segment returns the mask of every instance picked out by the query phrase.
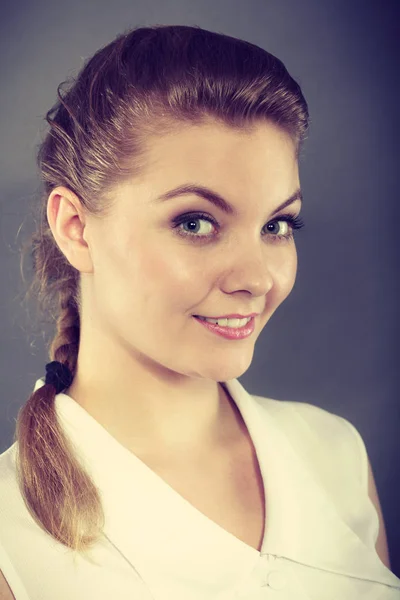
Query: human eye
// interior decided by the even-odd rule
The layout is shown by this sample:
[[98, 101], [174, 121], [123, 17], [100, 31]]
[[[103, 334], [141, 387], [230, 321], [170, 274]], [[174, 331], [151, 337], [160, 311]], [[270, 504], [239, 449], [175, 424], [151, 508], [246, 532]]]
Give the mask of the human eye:
[[[183, 237], [187, 237], [197, 239], [213, 237], [209, 233], [199, 234], [198, 232], [201, 227], [196, 227], [196, 222], [204, 221], [210, 225], [218, 226], [217, 222], [212, 218], [208, 215], [204, 213], [189, 213], [180, 215], [173, 219], [173, 227], [176, 231], [177, 234]], [[186, 224], [190, 224], [195, 226], [194, 228], [188, 231], [181, 227]], [[194, 231], [195, 228], [198, 231]]]
[[284, 224], [284, 232], [277, 234], [270, 230], [268, 231], [278, 243], [281, 242], [286, 242], [290, 241], [294, 239], [294, 231], [301, 229], [305, 225], [302, 219], [295, 215], [290, 213], [286, 213], [267, 223], [266, 227], [273, 227], [277, 224], [282, 223]]
[[[201, 227], [196, 227], [196, 222], [204, 222], [218, 228], [218, 224], [210, 215], [199, 212], [195, 213], [188, 213], [175, 217], [172, 221], [173, 227], [177, 234], [182, 237], [190, 238], [190, 241], [201, 241], [208, 238], [213, 237], [214, 234], [206, 231], [204, 234], [199, 233]], [[298, 230], [304, 226], [304, 222], [296, 215], [288, 213], [282, 215], [267, 223], [265, 227], [269, 228], [273, 228], [278, 224], [278, 232], [269, 229], [266, 235], [271, 236], [274, 242], [286, 242], [294, 239], [294, 230]], [[188, 231], [182, 227], [187, 224], [195, 225]], [[280, 232], [282, 225], [279, 228], [279, 224], [283, 224], [283, 233]]]

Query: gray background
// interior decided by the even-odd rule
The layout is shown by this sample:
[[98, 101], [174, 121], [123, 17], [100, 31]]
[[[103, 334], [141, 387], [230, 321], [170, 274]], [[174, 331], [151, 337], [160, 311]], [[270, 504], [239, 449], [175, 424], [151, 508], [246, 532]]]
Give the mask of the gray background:
[[399, 185], [398, 178], [399, 90], [399, 11], [397, 2], [294, 0], [257, 1], [127, 0], [56, 3], [49, 0], [23, 1], [2, 7], [0, 44], [1, 76], [0, 212], [1, 354], [0, 453], [10, 445], [17, 412], [30, 393], [36, 380], [43, 375], [46, 361], [45, 336], [54, 334], [48, 325], [33, 333], [21, 301], [22, 285], [19, 268], [19, 245], [32, 229], [28, 214], [38, 188], [35, 154], [43, 128], [43, 116], [56, 99], [56, 86], [79, 70], [83, 60], [128, 27], [161, 24], [197, 25], [256, 43], [278, 56], [301, 85], [309, 105], [312, 123], [301, 164], [300, 178], [305, 199], [302, 216], [306, 225], [297, 235], [299, 266], [296, 287], [268, 324], [256, 346], [254, 364], [240, 379], [249, 393], [315, 404], [350, 420], [358, 428], [367, 446], [386, 523], [393, 572], [400, 577], [400, 500], [398, 436], [400, 429], [398, 348], [399, 330]]

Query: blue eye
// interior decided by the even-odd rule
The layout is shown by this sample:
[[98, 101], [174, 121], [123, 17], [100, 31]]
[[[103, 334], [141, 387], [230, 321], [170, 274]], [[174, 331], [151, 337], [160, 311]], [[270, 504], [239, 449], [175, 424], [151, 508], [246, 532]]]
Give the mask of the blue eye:
[[[196, 222], [203, 221], [208, 223], [218, 228], [218, 223], [209, 215], [205, 213], [190, 213], [177, 216], [172, 221], [174, 229], [179, 236], [184, 237], [191, 238], [190, 241], [203, 241], [215, 236], [215, 234], [198, 234], [199, 227], [196, 227]], [[267, 233], [278, 242], [291, 241], [294, 237], [293, 232], [304, 227], [304, 222], [298, 217], [292, 214], [284, 214], [267, 223], [265, 227], [270, 228], [274, 228], [274, 232], [270, 229]], [[280, 223], [285, 224], [285, 233], [278, 233], [283, 226], [279, 226]], [[191, 224], [192, 229], [187, 230], [182, 227], [187, 224]]]

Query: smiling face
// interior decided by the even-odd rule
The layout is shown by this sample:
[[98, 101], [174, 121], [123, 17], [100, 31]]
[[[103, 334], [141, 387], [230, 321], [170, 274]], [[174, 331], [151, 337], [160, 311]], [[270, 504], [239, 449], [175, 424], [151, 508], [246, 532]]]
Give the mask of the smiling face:
[[[115, 189], [112, 214], [99, 220], [88, 217], [84, 237], [88, 244], [92, 263], [92, 273], [82, 272], [82, 332], [87, 322], [106, 339], [103, 360], [126, 352], [144, 367], [159, 370], [167, 377], [178, 375], [224, 381], [241, 376], [250, 366], [256, 340], [271, 316], [292, 290], [296, 277], [297, 258], [294, 240], [283, 237], [292, 229], [280, 216], [289, 213], [297, 216], [302, 205], [299, 199], [275, 214], [277, 208], [299, 189], [299, 176], [294, 143], [286, 133], [271, 123], [258, 123], [250, 133], [239, 132], [219, 124], [212, 123], [199, 126], [182, 127], [176, 134], [156, 139], [151, 146], [148, 171], [141, 179], [124, 183]], [[228, 340], [213, 333], [195, 319], [193, 315], [212, 317], [236, 313], [246, 314], [257, 312], [254, 332], [246, 339]], [[161, 194], [184, 184], [203, 186], [222, 196], [232, 207], [231, 215], [193, 192], [160, 201]], [[93, 350], [99, 360], [99, 344]], [[90, 345], [90, 338], [86, 336], [85, 343]]]

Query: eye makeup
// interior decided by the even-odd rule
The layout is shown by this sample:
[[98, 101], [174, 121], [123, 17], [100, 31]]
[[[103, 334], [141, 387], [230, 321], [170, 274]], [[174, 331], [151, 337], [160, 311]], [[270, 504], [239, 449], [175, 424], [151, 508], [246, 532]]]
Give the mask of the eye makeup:
[[[202, 242], [214, 238], [218, 235], [220, 227], [217, 221], [207, 213], [201, 212], [192, 212], [179, 215], [173, 218], [171, 222], [174, 232], [181, 237], [187, 238], [192, 242]], [[267, 223], [265, 227], [269, 227], [281, 223], [285, 223], [288, 231], [283, 234], [275, 233], [269, 230], [266, 236], [271, 237], [273, 243], [287, 242], [294, 239], [294, 231], [301, 229], [305, 225], [302, 219], [291, 213], [287, 213], [280, 215]], [[182, 226], [189, 223], [194, 224], [199, 221], [203, 221], [209, 223], [219, 230], [217, 234], [199, 234], [196, 232], [184, 230]]]

